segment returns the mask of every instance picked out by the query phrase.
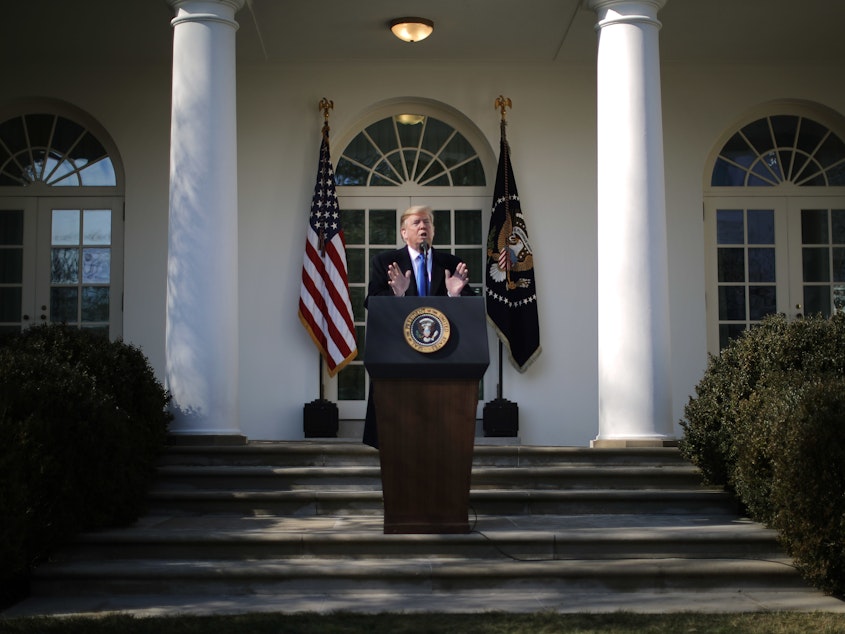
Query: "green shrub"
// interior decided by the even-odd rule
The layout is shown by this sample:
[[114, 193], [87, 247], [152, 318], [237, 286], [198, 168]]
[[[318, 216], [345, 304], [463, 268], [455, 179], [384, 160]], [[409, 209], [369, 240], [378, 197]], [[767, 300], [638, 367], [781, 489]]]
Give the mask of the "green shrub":
[[777, 509], [771, 524], [779, 533], [788, 553], [795, 558], [804, 576], [816, 586], [838, 596], [845, 596], [845, 379], [825, 377], [805, 385], [791, 417], [778, 439], [780, 450], [774, 457], [771, 491], [773, 508]]
[[845, 413], [845, 315], [838, 314], [829, 319], [813, 317], [791, 322], [780, 316], [769, 317], [726, 347], [718, 357], [710, 357], [707, 369], [685, 409], [684, 436], [680, 443], [682, 454], [699, 467], [708, 481], [734, 491], [753, 519], [778, 529], [788, 551], [815, 586], [840, 594], [845, 590], [845, 475]]
[[166, 409], [168, 397], [140, 350], [84, 330], [52, 325], [33, 328], [3, 342], [0, 355], [0, 476], [5, 489], [0, 496], [0, 514], [4, 519], [0, 535], [0, 570], [9, 578], [25, 573], [57, 546], [81, 530], [130, 523], [144, 511], [145, 494], [154, 478], [158, 457], [165, 444], [170, 415]]
[[703, 378], [696, 387], [696, 396], [690, 399], [684, 410], [684, 418], [680, 423], [685, 433], [679, 444], [682, 454], [698, 466], [709, 483], [734, 488], [733, 476], [736, 465], [738, 447], [747, 443], [747, 438], [736, 428], [741, 422], [740, 408], [760, 387], [760, 379], [784, 372], [796, 378], [799, 383], [809, 377], [829, 373], [845, 377], [845, 315], [838, 314], [829, 319], [815, 317], [789, 322], [782, 316], [770, 316], [735, 340], [717, 356], [711, 356]]

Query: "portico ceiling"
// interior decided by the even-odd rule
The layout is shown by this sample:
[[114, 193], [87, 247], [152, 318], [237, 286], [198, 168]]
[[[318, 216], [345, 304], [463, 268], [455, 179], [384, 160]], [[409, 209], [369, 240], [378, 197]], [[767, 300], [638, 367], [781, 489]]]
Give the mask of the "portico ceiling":
[[[595, 13], [586, 7], [586, 0], [286, 0], [249, 0], [237, 15], [239, 63], [336, 62], [347, 60], [391, 60], [500, 62], [506, 60], [540, 63], [588, 63], [594, 61], [596, 48]], [[845, 18], [845, 2], [838, 0], [669, 0], [659, 14], [663, 26], [660, 37], [661, 56], [664, 61], [746, 63], [795, 63], [845, 61], [845, 37], [841, 36]], [[3, 66], [38, 64], [87, 64], [107, 60], [114, 64], [169, 63], [172, 40], [170, 20], [174, 12], [166, 0], [18, 0], [4, 3], [0, 25], [0, 52]], [[435, 33], [422, 43], [404, 44], [393, 37], [386, 26], [390, 18], [415, 14], [435, 21]]]

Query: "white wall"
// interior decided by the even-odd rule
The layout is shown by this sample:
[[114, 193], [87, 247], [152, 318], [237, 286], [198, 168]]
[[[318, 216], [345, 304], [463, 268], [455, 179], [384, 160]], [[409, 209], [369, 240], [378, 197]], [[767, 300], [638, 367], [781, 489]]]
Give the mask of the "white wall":
[[[597, 434], [597, 362], [595, 66], [540, 65], [355, 63], [334, 65], [265, 65], [239, 68], [238, 80], [241, 420], [242, 431], [252, 439], [301, 439], [303, 404], [318, 396], [316, 351], [297, 317], [302, 251], [315, 174], [322, 117], [316, 106], [322, 96], [335, 101], [330, 120], [333, 140], [349, 135], [358, 119], [374, 104], [397, 97], [417, 97], [438, 101], [463, 113], [478, 126], [498, 155], [499, 115], [492, 103], [500, 93], [512, 98], [508, 129], [515, 175], [534, 247], [543, 354], [524, 375], [505, 367], [504, 397], [519, 403], [521, 439], [524, 444], [587, 445]], [[677, 420], [706, 363], [701, 191], [706, 160], [717, 139], [749, 109], [763, 102], [784, 97], [816, 101], [845, 113], [845, 94], [834, 68], [663, 65], [663, 75], [674, 411]], [[42, 96], [63, 99], [87, 111], [109, 131], [120, 149], [126, 173], [125, 340], [140, 346], [163, 377], [167, 224], [170, 67], [119, 69], [105, 67], [55, 71], [19, 67], [4, 73], [4, 98]], [[495, 348], [490, 372], [497, 372]], [[335, 162], [342, 148], [332, 146]]]

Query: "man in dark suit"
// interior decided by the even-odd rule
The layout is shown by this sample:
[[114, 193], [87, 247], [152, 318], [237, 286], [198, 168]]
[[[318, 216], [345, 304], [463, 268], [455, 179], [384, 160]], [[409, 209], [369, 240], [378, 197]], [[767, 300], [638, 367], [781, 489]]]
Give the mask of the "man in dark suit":
[[[432, 208], [425, 206], [412, 206], [403, 213], [400, 220], [400, 234], [406, 246], [396, 250], [377, 255], [372, 259], [370, 279], [367, 298], [374, 295], [410, 296], [429, 295], [450, 296], [455, 297], [474, 294], [468, 283], [469, 274], [466, 263], [457, 256], [431, 248], [435, 230]], [[377, 448], [378, 440], [372, 392], [368, 400], [363, 439], [364, 443]], [[421, 275], [423, 264], [428, 270]]]

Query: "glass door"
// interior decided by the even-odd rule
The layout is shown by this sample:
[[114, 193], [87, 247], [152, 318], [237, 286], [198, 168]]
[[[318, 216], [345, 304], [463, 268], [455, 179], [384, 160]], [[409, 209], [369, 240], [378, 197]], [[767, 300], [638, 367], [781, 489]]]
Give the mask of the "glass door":
[[845, 197], [711, 197], [705, 200], [704, 216], [707, 245], [707, 296], [708, 350], [715, 354], [734, 338], [769, 314], [780, 313], [791, 319], [813, 314], [829, 315], [845, 309]]
[[113, 197], [62, 198], [58, 197], [0, 198], [0, 332], [12, 333], [35, 324], [46, 323], [64, 323], [78, 327], [99, 331], [113, 339], [122, 336], [123, 262], [123, 232], [122, 199]]
[[798, 264], [790, 268], [791, 298], [788, 315], [798, 317], [817, 314], [829, 316], [836, 312], [845, 311], [845, 199], [831, 197], [821, 198], [794, 198], [789, 201], [790, 262]]
[[47, 319], [46, 312], [37, 312], [36, 307], [34, 282], [35, 276], [35, 231], [36, 227], [35, 198], [0, 198], [0, 335], [20, 332], [22, 328]]

